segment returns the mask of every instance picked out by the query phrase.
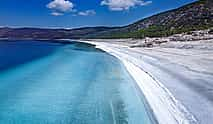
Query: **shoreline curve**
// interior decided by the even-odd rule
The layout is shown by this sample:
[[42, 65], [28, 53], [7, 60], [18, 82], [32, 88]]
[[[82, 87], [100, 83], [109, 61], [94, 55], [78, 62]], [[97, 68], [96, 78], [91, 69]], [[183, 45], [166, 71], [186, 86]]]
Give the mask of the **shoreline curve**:
[[[88, 43], [94, 45], [95, 45], [95, 47], [104, 51], [111, 55], [115, 56], [117, 58], [122, 62], [129, 73], [133, 78], [137, 84], [139, 88], [143, 93], [146, 99], [146, 100], [151, 108], [154, 115], [159, 124], [199, 124], [195, 117], [185, 108], [183, 104], [181, 104], [165, 86], [160, 82], [152, 76], [152, 75], [145, 71], [139, 66], [140, 62], [134, 58], [125, 53], [123, 53], [116, 49], [113, 49], [113, 45], [108, 43], [99, 42], [87, 41], [83, 41], [81, 40], [77, 42], [79, 42]], [[119, 48], [122, 49], [122, 47]]]

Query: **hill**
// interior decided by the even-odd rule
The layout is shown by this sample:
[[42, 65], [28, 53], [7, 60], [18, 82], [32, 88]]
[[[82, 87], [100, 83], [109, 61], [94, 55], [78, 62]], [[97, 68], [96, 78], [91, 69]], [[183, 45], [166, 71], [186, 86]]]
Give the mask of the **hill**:
[[107, 27], [89, 27], [73, 29], [49, 29], [31, 28], [13, 28], [3, 27], [5, 28], [0, 28], [0, 38], [7, 39], [76, 39], [83, 38], [83, 37], [88, 35], [89, 34], [97, 33], [98, 32], [107, 31], [115, 28]]
[[122, 27], [89, 27], [74, 29], [50, 29], [28, 28], [0, 28], [0, 38], [15, 39], [68, 39], [91, 38], [136, 38], [153, 37], [157, 37], [168, 36], [174, 34], [192, 31], [205, 29], [213, 27], [213, 0], [200, 0], [193, 3], [184, 6], [179, 8], [164, 12], [138, 21], [132, 24]]
[[131, 37], [136, 38], [151, 37], [155, 37], [168, 36], [174, 34], [192, 31], [199, 30], [207, 29], [208, 28], [213, 27], [213, 0], [199, 0], [199, 1], [189, 4], [179, 8], [161, 13], [138, 21], [134, 23], [119, 29], [111, 29], [113, 30], [103, 32], [101, 35], [98, 35], [100, 38], [102, 34], [102, 36], [108, 38], [106, 37], [112, 38], [110, 37], [119, 38], [127, 38]]

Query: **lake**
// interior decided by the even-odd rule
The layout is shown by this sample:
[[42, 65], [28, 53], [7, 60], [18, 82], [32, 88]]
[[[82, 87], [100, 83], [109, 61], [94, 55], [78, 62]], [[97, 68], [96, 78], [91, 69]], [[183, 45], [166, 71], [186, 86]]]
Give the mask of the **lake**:
[[136, 84], [123, 65], [119, 60], [103, 51], [97, 49], [91, 45], [77, 42], [65, 43], [58, 43], [54, 41], [0, 41], [0, 124], [152, 124], [155, 122], [150, 110], [142, 93], [137, 88]]

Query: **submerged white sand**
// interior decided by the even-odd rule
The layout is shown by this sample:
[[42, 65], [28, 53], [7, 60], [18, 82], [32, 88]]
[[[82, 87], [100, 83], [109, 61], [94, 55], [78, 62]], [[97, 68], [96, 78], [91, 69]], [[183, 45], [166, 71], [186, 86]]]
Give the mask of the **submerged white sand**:
[[[96, 47], [101, 49], [120, 59], [122, 61], [126, 68], [135, 80], [137, 84], [140, 88], [144, 94], [159, 123], [160, 124], [196, 124], [197, 122], [193, 115], [187, 111], [185, 107], [177, 100], [175, 98], [165, 86], [156, 79], [150, 74], [138, 66], [140, 64], [140, 60], [137, 59], [132, 56], [129, 56], [132, 54], [128, 54], [128, 51], [126, 51], [125, 46], [122, 47], [114, 44], [95, 42], [86, 42], [96, 45]], [[124, 53], [123, 50], [127, 52], [127, 53]]]
[[130, 39], [120, 40], [98, 40], [82, 41], [96, 45], [96, 47], [101, 49], [107, 52], [121, 60], [124, 64], [126, 68], [135, 80], [137, 84], [140, 88], [144, 94], [152, 110], [160, 124], [198, 124], [196, 123], [205, 124], [212, 124], [213, 120], [213, 73], [213, 40], [179, 42], [177, 41], [165, 43], [151, 48], [137, 47], [131, 48], [132, 44], [138, 44], [139, 41], [135, 41]]

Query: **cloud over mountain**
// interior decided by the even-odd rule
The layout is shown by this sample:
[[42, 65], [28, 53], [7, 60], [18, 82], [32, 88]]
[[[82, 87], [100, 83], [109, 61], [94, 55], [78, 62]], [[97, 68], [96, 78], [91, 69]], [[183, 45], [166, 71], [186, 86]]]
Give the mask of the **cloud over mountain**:
[[78, 12], [78, 15], [85, 16], [95, 15], [97, 13], [93, 10], [88, 10], [84, 11]]
[[132, 7], [139, 6], [144, 6], [149, 4], [153, 2], [151, 1], [145, 1], [147, 2], [140, 0], [103, 0], [101, 3], [102, 6], [104, 6], [104, 5], [109, 7], [110, 10], [115, 11], [119, 11], [128, 10]]
[[[51, 15], [56, 16], [60, 16], [65, 14], [66, 13], [70, 12], [75, 13], [72, 15], [88, 16], [97, 14], [95, 10], [89, 10], [79, 11], [75, 9], [74, 8], [74, 3], [69, 0], [53, 0], [45, 6], [50, 9], [52, 10]], [[138, 6], [144, 6], [152, 3], [152, 1], [136, 0], [102, 0], [100, 4], [102, 6], [108, 6], [108, 8], [112, 11], [120, 11], [129, 10], [131, 8]]]
[[74, 6], [74, 4], [68, 0], [55, 0], [53, 1], [48, 4], [47, 3], [47, 8], [48, 8], [54, 11], [59, 12], [68, 12], [72, 10]]
[[56, 12], [52, 12], [51, 15], [56, 16], [62, 16], [63, 14], [64, 13]]

